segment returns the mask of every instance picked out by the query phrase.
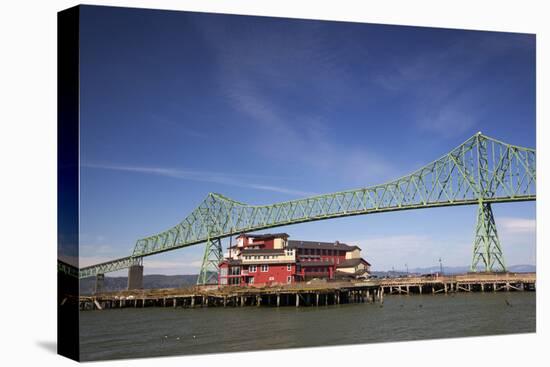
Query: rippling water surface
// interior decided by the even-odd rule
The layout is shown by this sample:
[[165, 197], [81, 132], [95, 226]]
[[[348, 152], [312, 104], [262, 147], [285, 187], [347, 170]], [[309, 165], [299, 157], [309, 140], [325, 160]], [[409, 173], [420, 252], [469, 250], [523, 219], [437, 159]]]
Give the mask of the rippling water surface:
[[80, 313], [81, 352], [82, 360], [89, 360], [244, 351], [266, 349], [351, 344], [516, 333], [535, 332], [535, 292], [530, 292], [497, 293], [463, 293], [448, 295], [435, 295], [387, 296], [383, 304], [356, 304], [320, 307], [286, 307], [206, 308], [186, 309], [160, 308], [114, 309], [102, 311], [84, 311]]

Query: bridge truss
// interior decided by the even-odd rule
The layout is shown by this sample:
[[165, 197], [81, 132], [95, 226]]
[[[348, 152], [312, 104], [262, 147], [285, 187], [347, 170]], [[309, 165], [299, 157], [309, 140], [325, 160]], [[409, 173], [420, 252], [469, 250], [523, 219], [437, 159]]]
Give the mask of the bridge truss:
[[248, 205], [213, 192], [179, 224], [161, 233], [138, 240], [131, 256], [105, 263], [80, 269], [80, 278], [127, 268], [144, 257], [206, 242], [202, 268], [198, 280], [198, 284], [207, 284], [211, 279], [211, 275], [217, 273], [217, 267], [222, 257], [221, 239], [238, 234], [294, 224], [350, 216], [395, 211], [457, 205], [478, 205], [478, 212], [471, 267], [471, 271], [505, 271], [506, 267], [491, 207], [492, 203], [536, 200], [536, 150], [512, 145], [478, 133], [445, 155], [410, 174], [384, 184], [267, 205]]

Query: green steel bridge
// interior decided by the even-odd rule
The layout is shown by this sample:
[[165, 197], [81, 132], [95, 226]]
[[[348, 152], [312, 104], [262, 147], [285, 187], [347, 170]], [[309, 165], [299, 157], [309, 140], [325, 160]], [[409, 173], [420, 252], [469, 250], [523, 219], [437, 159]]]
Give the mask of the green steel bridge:
[[512, 145], [478, 133], [442, 157], [405, 176], [380, 185], [266, 205], [249, 205], [213, 192], [179, 224], [161, 233], [138, 240], [130, 256], [79, 269], [79, 278], [101, 275], [142, 264], [143, 257], [205, 243], [205, 250], [202, 265], [197, 284], [209, 284], [217, 275], [219, 263], [223, 257], [221, 239], [242, 233], [295, 224], [350, 216], [404, 210], [460, 205], [478, 205], [477, 220], [474, 237], [471, 267], [471, 271], [507, 271], [491, 207], [493, 203], [536, 200], [536, 150]]

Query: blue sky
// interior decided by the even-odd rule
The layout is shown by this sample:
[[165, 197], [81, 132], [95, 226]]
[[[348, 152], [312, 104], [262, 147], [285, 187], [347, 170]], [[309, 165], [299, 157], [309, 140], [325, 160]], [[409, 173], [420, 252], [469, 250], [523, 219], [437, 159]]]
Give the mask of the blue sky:
[[[179, 222], [211, 192], [218, 192], [242, 202], [264, 204], [382, 183], [409, 173], [444, 154], [478, 131], [513, 144], [535, 148], [535, 39], [533, 35], [274, 18], [91, 7], [81, 9], [81, 229], [80, 248], [81, 266], [130, 254], [137, 239], [163, 231]], [[477, 207], [467, 206], [368, 215], [279, 228], [295, 239], [346, 242], [359, 245], [375, 270], [410, 268], [437, 265], [439, 256], [445, 265], [469, 265]], [[535, 264], [535, 202], [493, 205], [507, 264]], [[198, 272], [203, 246], [193, 247], [144, 259], [146, 273], [184, 274]]]

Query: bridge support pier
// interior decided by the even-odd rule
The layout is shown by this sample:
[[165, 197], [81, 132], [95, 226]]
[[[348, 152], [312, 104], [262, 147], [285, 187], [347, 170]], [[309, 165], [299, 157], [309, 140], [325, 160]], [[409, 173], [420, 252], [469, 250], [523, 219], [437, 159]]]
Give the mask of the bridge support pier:
[[128, 277], [127, 288], [128, 290], [139, 289], [143, 289], [143, 265], [133, 265], [128, 268]]
[[102, 292], [104, 288], [104, 274], [98, 274], [96, 275], [95, 284], [94, 293], [97, 294]]

